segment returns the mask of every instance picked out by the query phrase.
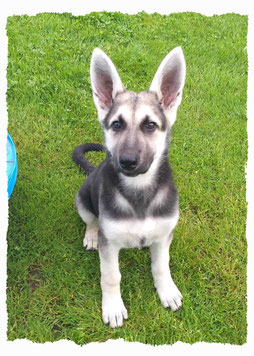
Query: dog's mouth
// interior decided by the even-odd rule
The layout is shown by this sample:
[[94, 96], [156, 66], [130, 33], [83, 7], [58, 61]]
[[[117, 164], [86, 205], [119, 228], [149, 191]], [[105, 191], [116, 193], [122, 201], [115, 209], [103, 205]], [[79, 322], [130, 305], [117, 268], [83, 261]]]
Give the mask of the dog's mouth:
[[128, 177], [135, 177], [141, 174], [143, 174], [147, 172], [148, 171], [142, 172], [130, 172], [120, 169], [119, 168], [119, 172]]
[[148, 167], [142, 167], [138, 168], [138, 166], [136, 169], [129, 171], [131, 170], [126, 170], [121, 168], [121, 167], [118, 168], [118, 172], [123, 174], [124, 175], [128, 177], [136, 177], [143, 174], [147, 173], [148, 169], [149, 171], [150, 166]]
[[150, 168], [151, 164], [152, 164], [153, 158], [146, 160], [146, 162], [136, 162], [132, 164], [130, 163], [132, 162], [128, 162], [128, 164], [122, 164], [121, 160], [117, 157], [111, 156], [113, 165], [116, 171], [117, 172], [123, 174], [124, 176], [131, 177], [136, 177], [143, 174], [147, 173]]

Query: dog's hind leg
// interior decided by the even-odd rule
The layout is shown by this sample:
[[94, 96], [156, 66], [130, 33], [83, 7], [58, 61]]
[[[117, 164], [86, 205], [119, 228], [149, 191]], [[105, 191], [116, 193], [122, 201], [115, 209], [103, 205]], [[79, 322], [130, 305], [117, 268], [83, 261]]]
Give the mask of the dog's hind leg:
[[97, 250], [98, 248], [98, 231], [99, 229], [97, 217], [91, 212], [87, 209], [85, 208], [80, 199], [79, 195], [77, 195], [76, 200], [76, 206], [79, 214], [82, 219], [86, 224], [86, 228], [85, 235], [83, 241], [83, 247], [87, 250]]
[[97, 218], [95, 218], [91, 223], [86, 225], [86, 230], [85, 235], [83, 241], [83, 247], [87, 250], [97, 250], [98, 248], [98, 234], [99, 228]]
[[86, 228], [85, 235], [83, 241], [83, 247], [87, 250], [97, 250], [98, 248], [98, 233], [99, 229], [98, 222], [96, 217], [93, 218], [95, 219], [91, 222], [86, 224]]

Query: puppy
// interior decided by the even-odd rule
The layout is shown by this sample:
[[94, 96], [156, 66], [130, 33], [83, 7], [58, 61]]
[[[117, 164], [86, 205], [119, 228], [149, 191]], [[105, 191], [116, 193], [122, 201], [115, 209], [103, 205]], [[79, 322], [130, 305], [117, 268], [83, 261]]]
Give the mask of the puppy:
[[173, 236], [173, 231], [179, 218], [178, 194], [172, 178], [168, 154], [170, 130], [176, 118], [177, 110], [182, 98], [186, 69], [182, 48], [176, 47], [164, 58], [157, 71], [148, 90], [137, 93], [125, 89], [114, 65], [107, 55], [97, 47], [92, 54], [90, 71], [94, 102], [98, 111], [98, 117], [104, 131], [106, 159], [96, 168], [88, 162], [84, 156], [84, 152], [104, 150], [104, 146], [97, 144], [82, 144], [73, 151], [73, 160], [89, 175], [76, 195], [76, 205], [79, 215], [86, 224], [86, 231], [83, 244], [87, 250], [98, 249], [100, 260], [102, 299], [102, 320], [112, 328], [120, 327], [128, 316], [120, 291], [121, 274], [119, 270], [118, 255], [121, 248], [149, 247], [151, 252], [151, 268], [155, 287], [163, 306], [174, 311], [182, 306], [182, 296], [172, 278], [169, 267], [169, 249]]

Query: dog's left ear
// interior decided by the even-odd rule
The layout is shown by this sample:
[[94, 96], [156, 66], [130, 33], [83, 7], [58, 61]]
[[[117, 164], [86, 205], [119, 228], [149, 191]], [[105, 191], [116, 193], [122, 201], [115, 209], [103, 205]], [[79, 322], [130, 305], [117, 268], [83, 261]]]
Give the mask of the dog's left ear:
[[90, 74], [94, 101], [98, 111], [99, 120], [102, 121], [103, 120], [113, 104], [113, 101], [117, 93], [125, 90], [123, 86], [120, 78], [114, 65], [108, 56], [99, 48], [95, 48], [92, 55], [90, 69]]
[[184, 56], [181, 47], [176, 47], [164, 58], [159, 67], [150, 86], [149, 90], [156, 92], [161, 105], [172, 126], [175, 120], [176, 116], [176, 111], [178, 107], [181, 102], [183, 89], [185, 80], [186, 66]]

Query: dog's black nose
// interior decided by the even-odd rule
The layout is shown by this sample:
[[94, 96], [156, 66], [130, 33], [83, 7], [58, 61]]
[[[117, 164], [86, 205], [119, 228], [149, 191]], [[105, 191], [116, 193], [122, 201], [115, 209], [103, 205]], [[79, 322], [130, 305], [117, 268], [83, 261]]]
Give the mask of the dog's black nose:
[[131, 171], [135, 169], [139, 161], [138, 156], [132, 155], [122, 155], [124, 156], [120, 156], [119, 161], [121, 168], [128, 171]]

